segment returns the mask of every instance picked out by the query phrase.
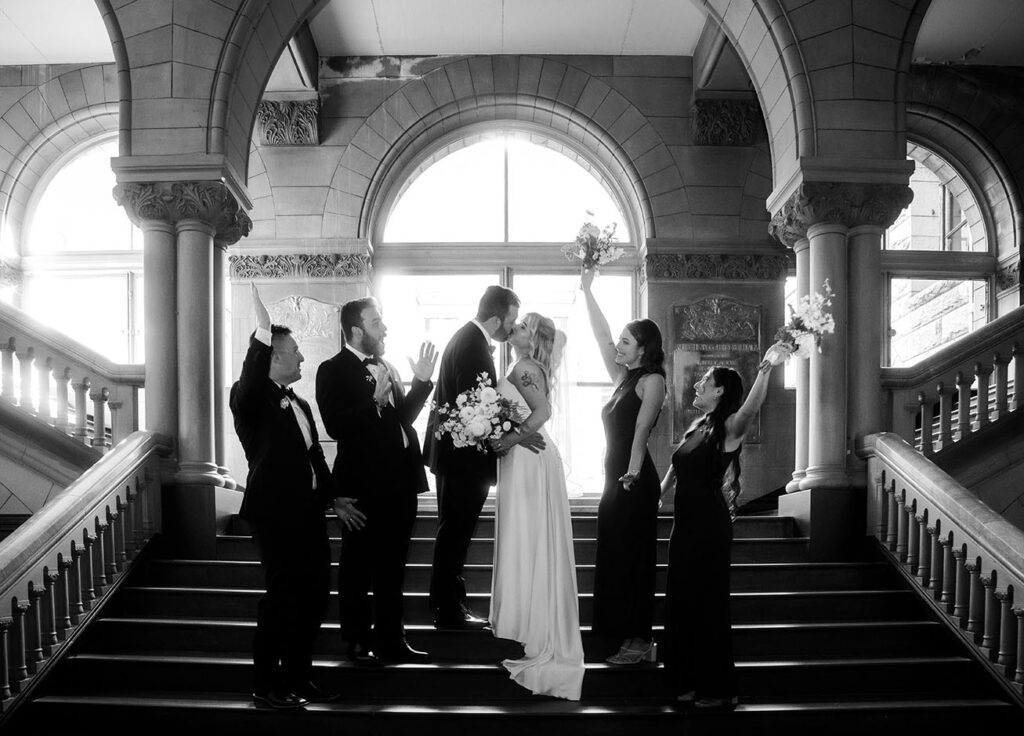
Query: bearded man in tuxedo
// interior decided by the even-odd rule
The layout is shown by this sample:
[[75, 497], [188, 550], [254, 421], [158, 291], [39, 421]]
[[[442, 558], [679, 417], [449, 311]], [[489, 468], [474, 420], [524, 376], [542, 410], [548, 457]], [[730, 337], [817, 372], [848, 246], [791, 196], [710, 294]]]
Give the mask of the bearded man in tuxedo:
[[[333, 475], [336, 492], [356, 499], [355, 505], [364, 515], [363, 520], [342, 514], [342, 546], [339, 569], [339, 591], [341, 631], [350, 661], [366, 665], [388, 662], [427, 662], [429, 655], [408, 645], [403, 624], [403, 585], [410, 538], [417, 511], [418, 495], [428, 490], [418, 435], [412, 426], [434, 386], [431, 379], [438, 356], [432, 343], [423, 342], [417, 362], [409, 359], [414, 379], [407, 395], [397, 369], [382, 358], [387, 331], [376, 299], [368, 297], [347, 302], [341, 310], [341, 325], [347, 345], [317, 369], [316, 398], [328, 434], [339, 442]], [[368, 594], [373, 589], [372, 609]]]
[[301, 708], [310, 701], [329, 702], [338, 697], [313, 682], [312, 653], [329, 598], [330, 553], [325, 514], [333, 504], [336, 514], [358, 513], [350, 498], [336, 497], [310, 408], [288, 387], [301, 377], [302, 355], [288, 328], [273, 324], [255, 286], [251, 287], [258, 328], [251, 337], [239, 380], [231, 387], [230, 404], [236, 430], [248, 463], [248, 474], [240, 515], [251, 523], [265, 574], [266, 591], [258, 603], [257, 624], [253, 642], [255, 704], [280, 709]]
[[[468, 608], [463, 573], [467, 551], [489, 489], [496, 481], [496, 455], [492, 452], [481, 452], [474, 447], [455, 448], [450, 436], [435, 437], [435, 431], [439, 423], [437, 411], [431, 410], [424, 445], [425, 461], [436, 477], [438, 501], [438, 525], [433, 558], [429, 603], [434, 613], [434, 626], [440, 629], [477, 629], [486, 627], [487, 621]], [[478, 377], [483, 374], [489, 378], [493, 387], [497, 385], [492, 341], [506, 341], [518, 316], [520, 301], [512, 290], [495, 285], [487, 288], [479, 302], [476, 318], [468, 322], [455, 333], [443, 352], [435, 401], [438, 406], [455, 404], [458, 395], [477, 386]], [[544, 440], [536, 432], [519, 444], [537, 453], [544, 448]]]

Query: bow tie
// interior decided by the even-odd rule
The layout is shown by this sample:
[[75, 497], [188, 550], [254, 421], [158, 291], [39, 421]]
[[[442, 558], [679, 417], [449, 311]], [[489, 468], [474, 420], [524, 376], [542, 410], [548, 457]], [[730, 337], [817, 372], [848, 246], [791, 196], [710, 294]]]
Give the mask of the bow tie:
[[375, 357], [371, 356], [363, 359], [363, 364], [367, 366], [372, 365], [379, 365], [379, 359]]
[[294, 401], [296, 400], [296, 396], [293, 390], [289, 387], [285, 387], [283, 390], [285, 395], [289, 400]]

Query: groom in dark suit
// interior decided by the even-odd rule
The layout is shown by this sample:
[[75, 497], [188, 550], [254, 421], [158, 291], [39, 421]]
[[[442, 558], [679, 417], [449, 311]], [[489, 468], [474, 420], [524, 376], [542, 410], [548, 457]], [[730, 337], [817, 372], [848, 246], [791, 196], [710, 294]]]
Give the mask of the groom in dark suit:
[[[316, 382], [316, 397], [328, 434], [339, 441], [333, 476], [336, 492], [356, 499], [356, 506], [366, 517], [362, 520], [339, 514], [343, 526], [339, 576], [341, 634], [348, 643], [348, 658], [359, 664], [376, 664], [380, 660], [395, 662], [426, 662], [428, 655], [407, 645], [403, 623], [403, 586], [408, 549], [417, 509], [417, 495], [428, 490], [418, 435], [412, 425], [434, 387], [431, 379], [438, 355], [430, 342], [422, 344], [418, 361], [409, 360], [415, 378], [407, 395], [395, 367], [382, 359], [386, 330], [377, 301], [370, 296], [345, 303], [340, 314], [346, 345], [339, 353], [319, 366]], [[368, 593], [373, 590], [372, 611]]]
[[[430, 412], [424, 444], [425, 461], [437, 479], [438, 509], [438, 527], [434, 550], [429, 602], [434, 614], [435, 627], [445, 629], [464, 629], [483, 628], [487, 622], [467, 608], [465, 585], [462, 575], [467, 551], [489, 488], [496, 482], [496, 455], [490, 452], [483, 453], [473, 447], [454, 448], [450, 436], [434, 437], [439, 418], [435, 409]], [[519, 299], [512, 290], [499, 286], [489, 286], [480, 300], [476, 317], [457, 331], [443, 351], [435, 401], [437, 405], [455, 405], [456, 397], [462, 392], [476, 387], [481, 373], [490, 378], [492, 387], [497, 385], [492, 340], [503, 342], [507, 339], [518, 316]], [[519, 443], [537, 453], [545, 445], [539, 434], [534, 434]]]
[[313, 646], [329, 599], [330, 552], [324, 513], [333, 504], [336, 509], [351, 509], [351, 498], [334, 498], [333, 486], [309, 406], [288, 387], [301, 377], [302, 355], [288, 328], [272, 324], [254, 284], [252, 290], [257, 322], [238, 381], [230, 389], [230, 407], [249, 468], [240, 515], [251, 523], [265, 575], [266, 591], [259, 602], [253, 648], [255, 704], [282, 709], [302, 707], [310, 701], [328, 702], [338, 697], [311, 682]]

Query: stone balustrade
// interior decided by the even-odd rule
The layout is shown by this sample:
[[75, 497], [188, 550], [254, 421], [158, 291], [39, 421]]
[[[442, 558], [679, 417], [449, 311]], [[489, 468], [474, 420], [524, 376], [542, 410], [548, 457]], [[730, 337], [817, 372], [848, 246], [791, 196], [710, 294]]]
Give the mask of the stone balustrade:
[[19, 407], [50, 425], [103, 452], [139, 428], [139, 392], [144, 384], [144, 366], [114, 364], [91, 350], [14, 308], [0, 302], [0, 400]]
[[0, 641], [0, 729], [21, 692], [57, 658], [75, 631], [83, 626], [124, 577], [141, 550], [161, 529], [161, 458], [170, 455], [170, 440], [154, 433], [136, 431], [0, 543]]
[[945, 449], [1024, 407], [1024, 403], [1016, 389], [1024, 383], [1024, 308], [1019, 307], [910, 368], [884, 368], [881, 372], [882, 391], [887, 392], [891, 411], [891, 430], [927, 456]]
[[1012, 692], [1024, 703], [1024, 532], [1007, 521], [895, 434], [885, 433], [867, 436], [857, 454], [868, 461], [868, 532], [876, 537], [883, 549], [925, 595], [927, 600], [975, 645]]

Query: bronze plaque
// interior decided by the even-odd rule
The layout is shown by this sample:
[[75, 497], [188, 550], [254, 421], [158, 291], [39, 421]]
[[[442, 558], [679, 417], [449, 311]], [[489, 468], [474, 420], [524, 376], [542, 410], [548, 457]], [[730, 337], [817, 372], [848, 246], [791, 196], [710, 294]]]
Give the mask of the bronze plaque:
[[[687, 429], [701, 414], [693, 407], [694, 385], [709, 368], [723, 366], [735, 369], [742, 377], [745, 393], [752, 387], [761, 358], [761, 306], [747, 304], [725, 296], [712, 296], [693, 303], [674, 306], [671, 354], [672, 361], [673, 443], [680, 442]], [[754, 443], [760, 442], [760, 415], [758, 414], [747, 433], [745, 442]]]

